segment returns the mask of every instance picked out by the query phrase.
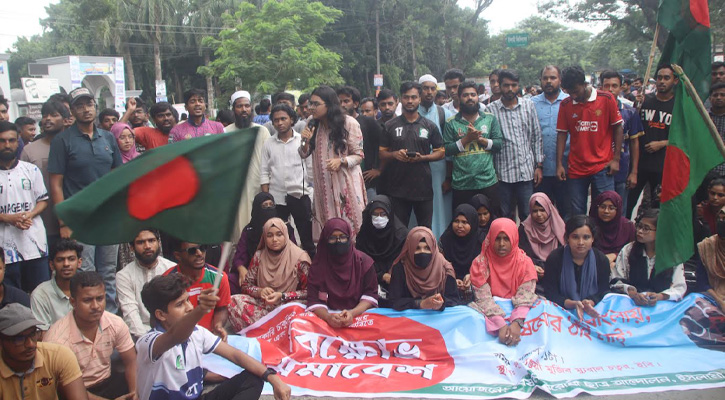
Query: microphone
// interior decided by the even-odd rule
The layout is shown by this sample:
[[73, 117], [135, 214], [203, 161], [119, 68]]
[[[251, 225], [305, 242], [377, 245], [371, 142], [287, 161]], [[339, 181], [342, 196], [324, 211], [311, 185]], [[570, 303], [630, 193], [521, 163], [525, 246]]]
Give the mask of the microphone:
[[[314, 129], [315, 129], [317, 125], [317, 121], [313, 118], [312, 117], [308, 123], [307, 128], [308, 128], [313, 131], [313, 138], [314, 136]], [[307, 145], [307, 138], [304, 138], [304, 136], [301, 140], [301, 146], [304, 147]]]

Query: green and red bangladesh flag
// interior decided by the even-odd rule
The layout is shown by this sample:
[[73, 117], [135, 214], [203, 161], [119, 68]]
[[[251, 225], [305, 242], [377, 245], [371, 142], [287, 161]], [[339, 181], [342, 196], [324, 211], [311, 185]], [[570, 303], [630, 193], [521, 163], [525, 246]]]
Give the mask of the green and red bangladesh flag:
[[151, 228], [160, 230], [187, 241], [202, 244], [218, 243], [230, 240], [233, 231], [241, 195], [257, 134], [257, 127], [241, 131], [201, 137], [156, 148], [114, 170], [55, 207], [60, 219], [73, 230], [73, 237], [82, 242], [97, 245], [117, 244], [131, 241], [140, 230]]
[[[694, 254], [693, 216], [692, 197], [709, 171], [724, 161], [723, 157], [716, 146], [705, 121], [698, 111], [694, 100], [686, 90], [684, 76], [679, 76], [680, 82], [675, 89], [675, 101], [669, 133], [669, 143], [667, 147], [663, 174], [660, 213], [658, 223], [656, 241], [657, 255], [655, 269], [660, 272], [686, 261]], [[670, 32], [660, 63], [676, 64], [681, 66], [701, 98], [708, 95], [711, 66], [710, 24], [707, 0], [660, 0], [658, 23]]]

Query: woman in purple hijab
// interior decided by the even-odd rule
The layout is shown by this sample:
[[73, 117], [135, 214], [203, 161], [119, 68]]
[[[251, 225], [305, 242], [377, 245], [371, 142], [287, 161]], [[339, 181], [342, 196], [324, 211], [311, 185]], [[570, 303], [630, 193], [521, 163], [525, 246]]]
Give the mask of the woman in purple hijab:
[[623, 201], [619, 194], [613, 191], [605, 191], [599, 195], [592, 201], [589, 215], [595, 223], [599, 232], [595, 238], [594, 247], [601, 251], [606, 255], [610, 262], [610, 266], [613, 266], [617, 256], [624, 245], [635, 240], [635, 227], [633, 223], [623, 216]]
[[[353, 323], [354, 319], [368, 309], [378, 306], [378, 284], [373, 260], [354, 246], [350, 224], [341, 218], [332, 218], [326, 222], [320, 236], [316, 254], [312, 262], [308, 278], [308, 306], [307, 311], [312, 311], [321, 319], [325, 320], [331, 327], [336, 328], [346, 327]], [[330, 310], [343, 310], [338, 313], [331, 313]]]

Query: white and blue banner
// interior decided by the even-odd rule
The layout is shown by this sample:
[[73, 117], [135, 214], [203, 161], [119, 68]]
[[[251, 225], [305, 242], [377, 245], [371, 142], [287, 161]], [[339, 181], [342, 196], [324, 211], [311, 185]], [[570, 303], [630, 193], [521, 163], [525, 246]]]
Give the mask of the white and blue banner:
[[[415, 310], [399, 312], [388, 309], [377, 309], [359, 316], [351, 327], [334, 330], [313, 314], [305, 312], [302, 304], [293, 303], [283, 306], [240, 334], [247, 338], [236, 338], [229, 341], [278, 371], [283, 380], [291, 386], [293, 395], [352, 397], [465, 398], [529, 397], [537, 387], [559, 398], [570, 397], [583, 392], [599, 395], [725, 387], [725, 356], [722, 344], [713, 346], [724, 334], [725, 321], [708, 300], [699, 295], [689, 295], [679, 303], [664, 301], [650, 308], [636, 306], [628, 296], [609, 295], [595, 307], [601, 317], [580, 319], [550, 301], [540, 300], [529, 312], [521, 332], [522, 341], [515, 347], [508, 347], [486, 332], [484, 317], [467, 306], [451, 307], [442, 312]], [[205, 368], [231, 377], [241, 370], [213, 354], [205, 359]], [[507, 312], [511, 312], [511, 301], [501, 300], [500, 304]]]

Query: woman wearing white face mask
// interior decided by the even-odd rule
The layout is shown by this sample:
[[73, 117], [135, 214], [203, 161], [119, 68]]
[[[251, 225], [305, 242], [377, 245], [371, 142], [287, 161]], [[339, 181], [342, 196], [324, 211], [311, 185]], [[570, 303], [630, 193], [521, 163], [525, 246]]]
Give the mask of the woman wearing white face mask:
[[363, 212], [363, 221], [361, 229], [356, 239], [356, 248], [369, 256], [374, 260], [374, 264], [379, 284], [383, 290], [383, 294], [387, 291], [390, 280], [390, 271], [394, 260], [400, 254], [408, 232], [407, 228], [394, 216], [390, 199], [384, 195], [378, 195], [373, 197]]

